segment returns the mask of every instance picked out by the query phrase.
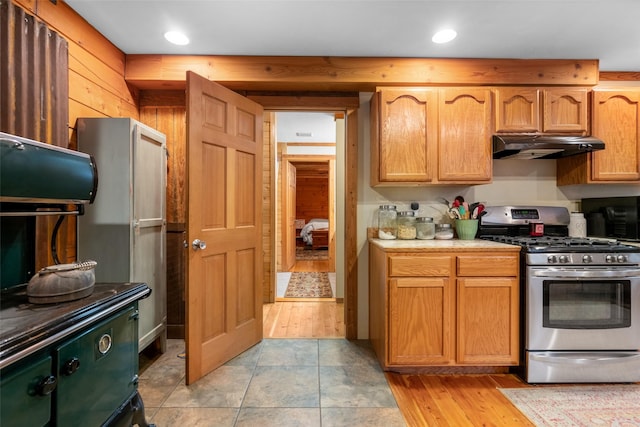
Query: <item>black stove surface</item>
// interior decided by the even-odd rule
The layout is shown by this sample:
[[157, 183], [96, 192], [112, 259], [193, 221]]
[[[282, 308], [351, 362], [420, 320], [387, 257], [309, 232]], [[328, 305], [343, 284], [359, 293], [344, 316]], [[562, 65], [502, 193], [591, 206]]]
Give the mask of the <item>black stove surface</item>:
[[564, 236], [519, 236], [497, 235], [482, 236], [480, 237], [490, 240], [498, 242], [522, 246], [525, 251], [530, 253], [534, 252], [541, 253], [564, 252], [603, 253], [615, 252], [632, 253], [636, 253], [640, 252], [640, 247], [635, 246], [622, 243], [616, 240], [599, 239], [589, 238], [580, 238]]

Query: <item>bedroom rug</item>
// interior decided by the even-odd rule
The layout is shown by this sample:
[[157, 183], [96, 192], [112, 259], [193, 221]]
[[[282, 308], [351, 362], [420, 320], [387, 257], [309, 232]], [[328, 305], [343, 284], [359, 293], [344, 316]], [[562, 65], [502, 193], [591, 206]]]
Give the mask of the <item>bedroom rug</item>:
[[591, 386], [549, 387], [505, 389], [499, 389], [509, 400], [537, 426], [562, 427], [605, 427], [640, 427], [640, 385], [599, 385]]
[[301, 247], [296, 247], [296, 260], [328, 260], [328, 250], [324, 249], [320, 249], [314, 250], [309, 248], [309, 249]]
[[292, 272], [284, 297], [287, 298], [329, 298], [333, 297], [330, 281], [327, 272]]

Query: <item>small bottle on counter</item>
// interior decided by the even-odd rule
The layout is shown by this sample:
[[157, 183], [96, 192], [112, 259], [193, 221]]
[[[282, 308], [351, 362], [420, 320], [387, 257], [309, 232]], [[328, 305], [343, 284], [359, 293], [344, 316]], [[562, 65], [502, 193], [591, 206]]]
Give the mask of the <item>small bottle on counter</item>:
[[453, 239], [454, 235], [454, 232], [451, 224], [447, 223], [443, 223], [441, 224], [436, 224], [435, 231], [435, 239], [440, 240], [444, 240]]
[[435, 223], [433, 222], [433, 218], [429, 217], [417, 217], [416, 220], [416, 239], [426, 240], [435, 239]]
[[412, 211], [402, 211], [398, 213], [397, 223], [398, 229], [398, 239], [409, 240], [416, 239], [417, 234], [416, 225], [415, 213]]
[[393, 240], [397, 238], [397, 213], [395, 205], [381, 205], [378, 210], [378, 238], [384, 240]]
[[576, 237], [580, 238], [582, 237], [586, 237], [587, 233], [587, 225], [586, 220], [582, 212], [572, 212], [570, 215], [570, 221], [568, 229], [569, 235], [571, 237]]

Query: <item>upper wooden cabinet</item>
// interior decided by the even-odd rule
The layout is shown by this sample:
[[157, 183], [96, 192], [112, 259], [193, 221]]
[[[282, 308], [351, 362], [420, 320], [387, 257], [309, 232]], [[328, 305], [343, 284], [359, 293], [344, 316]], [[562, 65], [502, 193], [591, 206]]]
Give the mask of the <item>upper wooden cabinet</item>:
[[449, 88], [445, 89], [393, 87], [389, 88], [378, 88], [371, 101], [371, 186], [414, 186], [432, 184], [465, 184], [488, 183], [491, 179], [492, 156], [491, 151], [491, 91], [487, 88]]
[[603, 140], [606, 149], [591, 153], [559, 159], [557, 163], [557, 185], [566, 185], [596, 183], [640, 183], [640, 88], [625, 89], [621, 88], [594, 88], [592, 98], [592, 135]]
[[399, 184], [418, 185], [431, 183], [435, 176], [433, 159], [437, 152], [437, 89], [423, 88], [382, 88], [375, 93], [371, 101], [371, 185], [395, 185]]
[[589, 88], [563, 88], [500, 87], [494, 89], [496, 101], [495, 116], [495, 127], [497, 133], [552, 133], [584, 135], [589, 134], [588, 109], [588, 100]]
[[439, 112], [438, 169], [438, 181], [442, 183], [460, 183], [464, 184], [487, 183], [492, 180], [491, 105], [491, 90], [487, 88], [448, 88], [439, 90]]

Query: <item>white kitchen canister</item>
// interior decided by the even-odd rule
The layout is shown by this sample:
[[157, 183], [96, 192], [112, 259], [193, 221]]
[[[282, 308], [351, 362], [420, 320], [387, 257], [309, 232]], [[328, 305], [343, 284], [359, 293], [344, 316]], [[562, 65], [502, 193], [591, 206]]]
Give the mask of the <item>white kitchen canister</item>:
[[586, 220], [582, 212], [573, 212], [570, 214], [569, 233], [569, 237], [586, 237], [587, 234], [586, 229]]

